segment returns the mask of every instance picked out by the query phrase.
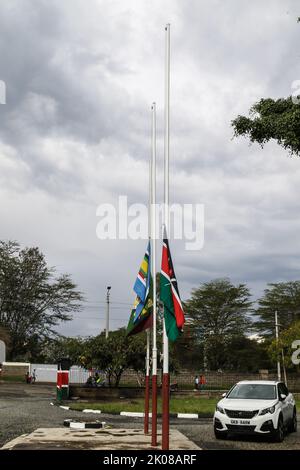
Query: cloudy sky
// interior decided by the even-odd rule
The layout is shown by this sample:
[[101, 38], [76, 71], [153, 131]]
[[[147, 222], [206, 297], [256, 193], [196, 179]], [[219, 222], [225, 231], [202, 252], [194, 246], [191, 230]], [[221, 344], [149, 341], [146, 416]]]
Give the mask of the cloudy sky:
[[201, 251], [187, 251], [179, 240], [172, 243], [173, 257], [182, 298], [186, 300], [192, 288], [207, 280], [228, 275], [234, 282], [248, 282], [255, 300], [267, 283], [300, 278], [300, 241], [299, 200], [300, 160], [290, 156], [273, 142], [262, 149], [244, 139], [234, 139], [230, 122], [239, 114], [246, 114], [250, 106], [261, 97], [280, 97], [290, 95], [292, 82], [300, 78], [299, 25], [297, 21], [300, 11], [297, 1], [272, 0], [245, 2], [234, 0], [88, 0], [2, 0], [0, 6], [0, 78], [7, 86], [6, 106], [0, 103], [0, 239], [17, 239], [22, 246], [39, 246], [50, 264], [57, 267], [58, 272], [69, 272], [86, 296], [86, 306], [76, 319], [60, 328], [65, 335], [93, 335], [104, 328], [106, 285], [112, 285], [111, 325], [113, 329], [126, 324], [133, 297], [132, 288], [145, 246], [144, 240], [99, 240], [96, 235], [97, 219], [96, 211], [99, 204], [117, 203], [119, 195], [127, 195], [129, 203], [147, 203], [148, 161], [150, 153], [150, 109], [152, 101], [157, 101], [158, 199], [162, 200], [164, 71], [164, 25], [171, 22], [171, 202], [205, 204], [205, 244]]

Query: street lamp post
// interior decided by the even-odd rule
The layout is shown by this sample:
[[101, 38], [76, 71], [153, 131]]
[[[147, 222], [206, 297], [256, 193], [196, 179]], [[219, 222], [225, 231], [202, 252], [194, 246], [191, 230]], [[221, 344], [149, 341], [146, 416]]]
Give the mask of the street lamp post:
[[107, 288], [106, 305], [106, 335], [105, 333], [106, 338], [108, 338], [109, 332], [109, 312], [110, 294], [111, 286], [108, 286]]
[[[277, 348], [278, 346], [279, 339], [278, 326], [278, 322], [277, 309], [275, 312], [275, 330], [276, 338]], [[279, 356], [278, 355], [277, 362], [277, 371], [278, 381], [281, 381], [281, 372]]]

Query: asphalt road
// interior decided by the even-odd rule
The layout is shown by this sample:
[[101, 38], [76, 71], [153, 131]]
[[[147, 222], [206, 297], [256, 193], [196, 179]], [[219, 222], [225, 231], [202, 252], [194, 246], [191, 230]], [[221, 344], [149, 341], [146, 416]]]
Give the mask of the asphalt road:
[[[95, 415], [84, 414], [80, 412], [65, 410], [55, 406], [50, 406], [51, 400], [55, 399], [55, 387], [42, 385], [10, 384], [0, 383], [0, 447], [12, 439], [22, 434], [29, 433], [40, 427], [51, 427], [62, 426], [64, 419], [69, 418], [85, 419], [90, 418], [95, 419]], [[232, 438], [222, 441], [217, 441], [214, 436], [211, 419], [201, 420], [171, 419], [171, 425], [180, 431], [197, 444], [201, 449], [225, 449], [264, 450], [280, 449], [289, 450], [300, 449], [300, 430], [296, 433], [287, 435], [284, 442], [279, 444], [264, 441], [259, 437], [248, 437]], [[131, 418], [102, 414], [96, 417], [115, 427], [142, 427], [142, 420], [138, 418]]]

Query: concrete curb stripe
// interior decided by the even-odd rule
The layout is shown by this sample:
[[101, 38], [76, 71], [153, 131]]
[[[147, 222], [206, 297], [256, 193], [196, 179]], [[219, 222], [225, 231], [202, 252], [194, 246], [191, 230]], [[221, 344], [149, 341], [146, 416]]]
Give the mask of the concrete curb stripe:
[[82, 412], [85, 413], [92, 413], [101, 414], [101, 410], [87, 409], [83, 409]]
[[125, 412], [120, 412], [121, 417], [122, 416], [135, 417], [144, 417], [144, 413], [138, 412], [129, 412], [123, 411]]
[[70, 422], [69, 428], [70, 427], [72, 429], [85, 429], [85, 423], [75, 422]]
[[[107, 412], [100, 410], [89, 409], [77, 410], [71, 408], [71, 407], [59, 405], [59, 407], [65, 410], [75, 411], [79, 412], [95, 414], [101, 414], [101, 413], [113, 415], [118, 415], [122, 416], [142, 418], [144, 417], [144, 413], [142, 412], [129, 412], [125, 411], [119, 412]], [[187, 419], [209, 419], [212, 417], [203, 417], [196, 413], [171, 413], [169, 414], [170, 418]], [[159, 413], [156, 417], [160, 418], [163, 416]], [[152, 413], [149, 413], [149, 417], [152, 418]], [[54, 403], [51, 402], [50, 405], [54, 406]]]
[[178, 413], [177, 416], [177, 418], [183, 418], [194, 419], [198, 419], [198, 414], [188, 413]]
[[92, 422], [86, 422], [74, 421], [71, 419], [66, 419], [68, 420], [64, 420], [64, 426], [73, 429], [97, 429], [104, 428], [106, 424], [106, 422], [100, 422], [96, 421]]

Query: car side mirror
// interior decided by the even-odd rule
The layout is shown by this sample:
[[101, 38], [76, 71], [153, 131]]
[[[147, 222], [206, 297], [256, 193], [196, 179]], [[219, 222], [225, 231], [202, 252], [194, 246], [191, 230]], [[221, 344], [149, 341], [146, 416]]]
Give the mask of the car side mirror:
[[227, 394], [226, 392], [221, 395], [223, 399], [224, 398], [225, 398]]
[[285, 394], [280, 394], [280, 397], [283, 402], [287, 397]]

